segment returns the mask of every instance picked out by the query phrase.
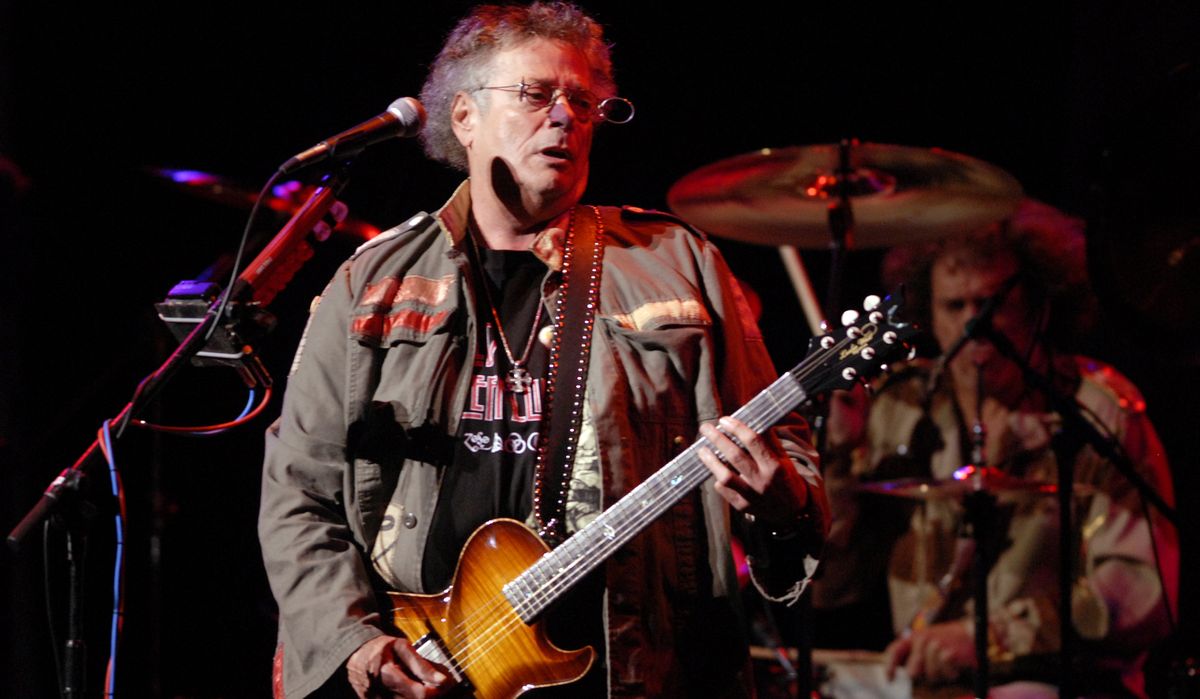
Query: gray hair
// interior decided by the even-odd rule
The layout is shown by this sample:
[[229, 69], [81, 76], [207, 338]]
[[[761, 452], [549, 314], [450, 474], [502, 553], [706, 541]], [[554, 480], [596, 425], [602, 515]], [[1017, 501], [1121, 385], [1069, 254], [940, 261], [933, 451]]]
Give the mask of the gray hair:
[[601, 26], [573, 4], [562, 2], [535, 2], [528, 6], [485, 5], [476, 7], [451, 30], [443, 47], [433, 64], [420, 95], [428, 116], [420, 137], [428, 156], [464, 171], [468, 168], [466, 153], [451, 129], [451, 105], [457, 92], [471, 92], [483, 86], [492, 60], [496, 54], [536, 38], [563, 41], [581, 50], [590, 68], [594, 91], [601, 99], [615, 95], [616, 87], [613, 80], [609, 45], [605, 42]]

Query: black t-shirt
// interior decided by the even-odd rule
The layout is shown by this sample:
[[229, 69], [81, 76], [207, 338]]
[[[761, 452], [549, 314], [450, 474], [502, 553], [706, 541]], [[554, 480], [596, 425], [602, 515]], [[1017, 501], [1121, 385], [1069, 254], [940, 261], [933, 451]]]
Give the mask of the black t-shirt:
[[[525, 522], [531, 513], [534, 475], [543, 413], [549, 332], [545, 329], [553, 324], [547, 312], [537, 313], [547, 266], [529, 251], [502, 251], [479, 248], [477, 284], [489, 284], [490, 297], [480, 288], [477, 298], [479, 323], [477, 353], [473, 359], [472, 382], [460, 422], [454, 463], [446, 469], [423, 559], [423, 582], [427, 590], [443, 590], [449, 585], [463, 545], [477, 528], [491, 519], [506, 517]], [[604, 578], [602, 565], [552, 607], [545, 620], [550, 637], [562, 647], [572, 649], [591, 644], [598, 654], [592, 668], [582, 680], [567, 685], [535, 691], [530, 696], [539, 699], [598, 697], [606, 695], [605, 646], [602, 619]], [[493, 301], [512, 355], [519, 360], [532, 333], [535, 316], [538, 325], [525, 365], [532, 379], [529, 391], [518, 394], [507, 390], [505, 380], [511, 365], [503, 347], [489, 303]]]
[[[443, 590], [449, 583], [463, 545], [476, 528], [493, 518], [506, 517], [524, 521], [531, 511], [533, 475], [540, 432], [548, 349], [538, 337], [534, 336], [525, 366], [533, 379], [528, 391], [514, 394], [505, 387], [505, 379], [511, 367], [493, 317], [489, 294], [480, 289], [477, 298], [479, 318], [477, 352], [473, 360], [471, 385], [459, 424], [454, 463], [446, 469], [423, 561], [423, 582], [427, 590]], [[550, 322], [547, 312], [537, 313], [541, 298], [540, 288], [548, 267], [529, 251], [478, 250], [483, 273], [479, 282], [487, 284], [513, 357], [519, 360], [532, 333], [532, 323], [537, 316], [539, 334]]]

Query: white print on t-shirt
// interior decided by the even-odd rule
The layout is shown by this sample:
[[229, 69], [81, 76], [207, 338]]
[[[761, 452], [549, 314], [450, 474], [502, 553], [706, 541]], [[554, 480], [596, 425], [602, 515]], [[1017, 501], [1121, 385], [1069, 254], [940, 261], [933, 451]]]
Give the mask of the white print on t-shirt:
[[484, 432], [470, 432], [464, 433], [464, 445], [473, 453], [484, 451], [496, 453], [503, 452], [518, 454], [522, 454], [528, 451], [533, 452], [538, 449], [539, 433], [535, 431], [525, 437], [516, 433], [510, 433], [506, 439], [502, 434], [494, 432], [490, 435]]
[[[463, 420], [500, 421], [504, 419], [504, 405], [505, 395], [504, 386], [499, 376], [475, 375], [472, 379], [467, 408], [462, 415]], [[534, 379], [530, 390], [521, 394], [508, 394], [508, 398], [512, 401], [510, 422], [518, 423], [539, 422], [542, 417], [542, 397], [543, 379]]]

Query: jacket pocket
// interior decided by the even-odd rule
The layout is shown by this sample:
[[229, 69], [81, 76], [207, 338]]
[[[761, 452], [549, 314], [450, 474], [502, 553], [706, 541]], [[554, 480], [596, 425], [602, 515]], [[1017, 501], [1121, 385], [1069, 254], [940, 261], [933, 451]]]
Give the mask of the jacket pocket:
[[628, 327], [629, 317], [615, 317], [600, 315], [595, 330], [604, 333], [606, 342], [625, 380], [624, 392], [628, 410], [639, 420], [682, 424], [695, 423], [697, 385], [707, 383], [705, 366], [711, 365], [712, 327], [706, 316], [658, 316], [640, 327]]

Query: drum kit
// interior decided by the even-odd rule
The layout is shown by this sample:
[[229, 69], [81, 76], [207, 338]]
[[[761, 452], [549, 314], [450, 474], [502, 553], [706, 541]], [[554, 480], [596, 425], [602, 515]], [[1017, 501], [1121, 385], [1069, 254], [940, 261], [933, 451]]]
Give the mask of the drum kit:
[[[714, 235], [736, 241], [789, 249], [878, 248], [930, 241], [973, 231], [1007, 217], [1018, 208], [1024, 193], [1018, 181], [1003, 169], [978, 159], [942, 149], [845, 141], [841, 143], [781, 148], [766, 148], [701, 167], [678, 180], [667, 193], [670, 207], [683, 218]], [[964, 497], [968, 492], [982, 490], [1006, 497], [1056, 493], [1055, 484], [1018, 478], [993, 467], [967, 466], [946, 480], [904, 479], [862, 485], [861, 492], [923, 500]], [[809, 285], [797, 285], [796, 293], [802, 298], [811, 293]], [[801, 298], [806, 312], [819, 306], [814, 300]]]
[[[844, 253], [853, 248], [881, 248], [929, 242], [972, 232], [1007, 218], [1017, 210], [1024, 196], [1019, 182], [1002, 169], [972, 157], [939, 149], [844, 141], [840, 143], [760, 150], [716, 162], [687, 174], [671, 187], [667, 199], [674, 212], [714, 235], [741, 242], [778, 247], [814, 336], [824, 332], [822, 313], [799, 256], [799, 249], [831, 251], [827, 317], [839, 309]], [[1074, 481], [1070, 465], [1060, 463], [1056, 482], [1029, 480], [985, 464], [982, 436], [978, 433], [972, 461], [944, 479], [901, 479], [858, 485], [863, 497], [894, 497], [922, 504], [949, 503], [961, 510], [964, 526], [948, 573], [934, 584], [940, 597], [919, 611], [908, 628], [914, 633], [946, 611], [949, 590], [962, 590], [961, 582], [970, 577], [974, 627], [988, 627], [988, 572], [996, 554], [993, 534], [1000, 521], [998, 507], [1055, 495], [1059, 512], [1059, 618], [1071, 618], [1072, 548], [1069, 516], [1073, 498], [1094, 496], [1094, 487]], [[1173, 306], [1159, 303], [1162, 297], [1185, 298], [1193, 288], [1197, 243], [1192, 209], [1182, 214], [1172, 210], [1161, 225], [1131, 225], [1127, 216], [1119, 238], [1123, 247], [1109, 244], [1118, 266], [1136, 257], [1131, 286], [1118, 287], [1119, 294], [1174, 316]], [[1022, 367], [1024, 380], [1038, 390], [1065, 422], [1062, 431], [1101, 452], [1156, 510], [1178, 527], [1176, 513], [1140, 475], [1109, 436], [1103, 435], [1084, 417], [1073, 397], [1062, 393], [1025, 364], [1003, 334], [985, 331], [998, 351]], [[848, 658], [809, 648], [813, 660], [825, 657], [826, 670], [837, 666], [845, 679], [882, 674], [880, 657], [859, 652]], [[1074, 654], [1079, 643], [1069, 624], [1063, 630], [1058, 654], [1058, 696], [1075, 696]], [[836, 680], [822, 687], [826, 696], [926, 696], [915, 686], [868, 689], [862, 685], [837, 686]], [[990, 696], [988, 634], [975, 633], [973, 696]], [[981, 312], [948, 354], [953, 355], [978, 324], [989, 327]], [[1194, 312], [1182, 321], [1180, 332], [1194, 333], [1197, 325]], [[1144, 184], [1149, 201], [1155, 201], [1155, 184]], [[1185, 345], [1191, 361], [1196, 361], [1192, 343], [1163, 343]], [[1134, 169], [1124, 174], [1140, 180], [1145, 171]], [[1140, 246], [1153, 249], [1133, 253]]]
[[[844, 141], [840, 143], [761, 150], [713, 163], [687, 174], [670, 189], [667, 200], [676, 213], [714, 235], [746, 243], [777, 246], [814, 335], [822, 333], [823, 318], [798, 250], [828, 250], [832, 252], [827, 312], [830, 316], [840, 305], [840, 289], [845, 253], [852, 248], [878, 248], [926, 242], [971, 232], [1012, 215], [1024, 196], [1019, 182], [1001, 168], [971, 157], [940, 149]], [[954, 501], [962, 505], [970, 527], [982, 538], [990, 524], [995, 503], [1056, 494], [1056, 484], [1015, 477], [996, 467], [967, 465], [947, 479], [903, 479], [859, 485], [859, 493], [922, 501]], [[912, 696], [913, 685], [885, 679], [880, 654], [858, 652], [852, 662], [827, 658], [831, 651], [809, 649], [823, 683], [819, 691], [827, 696]], [[988, 668], [985, 643], [976, 643], [975, 696], [987, 694]], [[966, 547], [968, 565], [958, 566], [956, 578], [970, 570], [987, 571], [981, 538]], [[986, 624], [986, 574], [976, 575], [976, 624]]]

